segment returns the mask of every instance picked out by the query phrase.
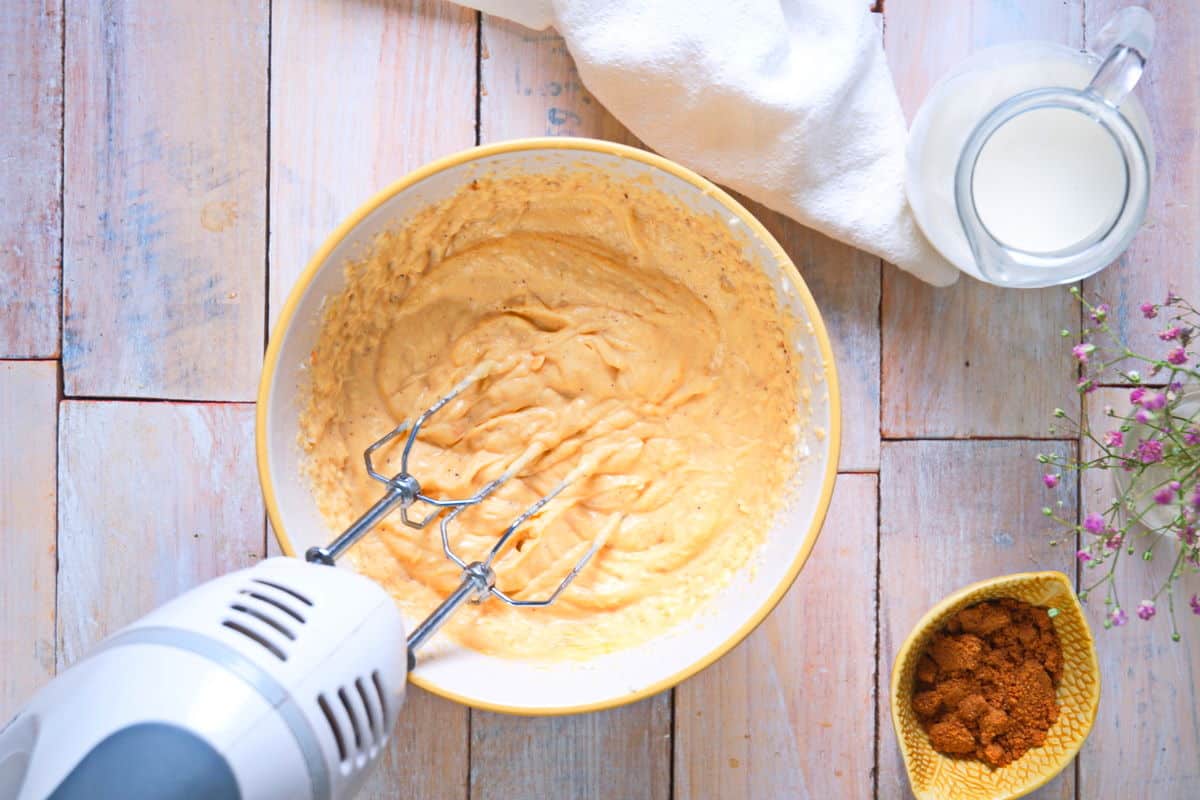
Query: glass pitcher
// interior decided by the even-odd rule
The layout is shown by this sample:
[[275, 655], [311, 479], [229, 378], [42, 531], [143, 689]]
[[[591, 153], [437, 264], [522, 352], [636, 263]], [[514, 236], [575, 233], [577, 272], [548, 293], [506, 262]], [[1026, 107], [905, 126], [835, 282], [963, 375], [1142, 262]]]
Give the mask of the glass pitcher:
[[1140, 77], [1152, 46], [1154, 23], [1148, 11], [1132, 6], [1121, 11], [1103, 27], [1094, 45], [1098, 55], [1047, 42], [1021, 42], [992, 47], [974, 54], [934, 86], [913, 121], [907, 151], [906, 192], [918, 222], [929, 241], [951, 262], [968, 274], [997, 285], [1019, 287], [1049, 286], [1076, 281], [1106, 267], [1128, 247], [1145, 217], [1154, 159], [1150, 127], [1140, 103], [1130, 93]]

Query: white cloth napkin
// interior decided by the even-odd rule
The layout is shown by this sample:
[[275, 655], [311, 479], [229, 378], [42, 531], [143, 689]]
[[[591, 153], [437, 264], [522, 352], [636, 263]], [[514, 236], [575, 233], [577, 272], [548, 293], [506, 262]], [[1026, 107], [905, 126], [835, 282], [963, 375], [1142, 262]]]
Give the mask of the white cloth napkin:
[[587, 89], [639, 138], [655, 150], [814, 229], [879, 256], [935, 286], [954, 283], [959, 273], [923, 238], [905, 198], [904, 185], [906, 126], [868, 0], [455, 0], [537, 30], [554, 26], [565, 39]]

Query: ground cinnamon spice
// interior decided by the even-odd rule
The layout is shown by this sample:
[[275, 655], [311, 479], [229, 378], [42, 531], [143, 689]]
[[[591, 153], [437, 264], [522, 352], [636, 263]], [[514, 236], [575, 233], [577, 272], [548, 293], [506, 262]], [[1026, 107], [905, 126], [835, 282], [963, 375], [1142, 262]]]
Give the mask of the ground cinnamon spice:
[[1061, 645], [1047, 610], [1018, 600], [1005, 598], [977, 604], [957, 612], [933, 638], [917, 664], [912, 707], [936, 751], [953, 756], [972, 757], [997, 768], [1007, 765], [1031, 748], [1043, 745], [1046, 732], [1057, 719], [1059, 711], [1055, 691], [1061, 679], [1063, 663]]

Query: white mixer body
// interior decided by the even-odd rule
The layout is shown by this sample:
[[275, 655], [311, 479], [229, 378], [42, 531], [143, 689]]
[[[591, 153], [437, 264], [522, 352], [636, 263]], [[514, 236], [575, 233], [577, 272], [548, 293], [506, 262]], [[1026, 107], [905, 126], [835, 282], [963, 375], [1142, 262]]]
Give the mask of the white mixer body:
[[105, 640], [95, 651], [45, 686], [0, 733], [0, 798], [75, 800], [79, 798], [244, 798], [248, 800], [349, 798], [358, 790], [371, 764], [383, 755], [404, 697], [408, 660], [403, 622], [392, 598], [376, 584], [347, 570], [278, 557], [201, 585]]

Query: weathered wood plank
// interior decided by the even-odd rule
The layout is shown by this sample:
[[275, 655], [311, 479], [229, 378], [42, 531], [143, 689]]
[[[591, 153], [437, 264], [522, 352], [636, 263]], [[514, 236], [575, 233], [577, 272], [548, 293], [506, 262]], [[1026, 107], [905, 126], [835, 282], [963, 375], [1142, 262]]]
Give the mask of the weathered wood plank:
[[472, 719], [471, 777], [470, 800], [501, 800], [514, 797], [644, 800], [670, 800], [671, 725], [669, 691], [637, 703], [609, 711], [563, 717], [525, 718], [476, 711]]
[[710, 668], [676, 688], [676, 795], [680, 798], [792, 798], [796, 800], [872, 797], [874, 742], [874, 681], [877, 477], [873, 475], [841, 475], [825, 526], [808, 564], [782, 603], [745, 642]]
[[[1053, 496], [1041, 487], [1038, 453], [1072, 454], [1073, 442], [974, 441], [966, 442], [884, 442], [880, 474], [879, 715], [879, 798], [911, 797], [891, 721], [889, 699], [890, 672], [897, 652], [919, 618], [944, 596], [978, 580], [1021, 571], [1057, 569], [1073, 574], [1074, 555], [1070, 547], [1051, 547], [1049, 529], [1040, 508], [1060, 499], [1068, 516], [1075, 512], [1076, 499], [1072, 482], [1064, 481]], [[1074, 799], [1074, 773], [1070, 769], [1031, 797]]]
[[254, 464], [254, 412], [251, 404], [215, 404], [67, 401], [61, 404], [59, 418], [59, 487], [58, 664], [61, 669], [79, 659], [101, 638], [204, 580], [248, 566], [262, 558], [264, 515]]
[[[670, 691], [633, 705], [607, 712], [550, 719], [529, 719], [477, 712], [472, 719], [471, 800], [516, 796], [597, 798], [620, 797], [666, 800], [670, 792]], [[528, 136], [567, 135], [607, 139], [637, 146], [639, 142], [584, 88], [562, 38], [553, 31], [535, 32], [494, 16], [484, 15], [481, 33], [480, 140], [484, 143]]]
[[[270, 224], [269, 244], [270, 318], [274, 322], [294, 281], [320, 243], [338, 223], [376, 191], [432, 159], [475, 144], [476, 56], [476, 13], [438, 0], [344, 2], [340, 0], [302, 0], [275, 4], [272, 10]], [[465, 708], [412, 688], [388, 754], [363, 791], [364, 798], [462, 798], [467, 792], [469, 713]]]
[[756, 203], [740, 198], [783, 246], [814, 295], [832, 341], [841, 394], [842, 426], [840, 469], [844, 471], [877, 471], [879, 466], [880, 430], [880, 329], [879, 322], [881, 261], [876, 257], [824, 236]]
[[201, 6], [182, 0], [122, 0], [105, 4], [67, 0], [64, 221], [64, 376], [67, 395], [220, 400], [253, 400], [262, 354], [264, 299], [268, 10], [266, 0], [214, 0]]
[[0, 94], [6, 106], [0, 120], [0, 192], [6, 199], [0, 210], [0, 357], [53, 357], [59, 354], [62, 201], [61, 192], [62, 165], [62, 0], [10, 4], [0, 16]]
[[642, 146], [640, 142], [595, 99], [581, 82], [577, 69], [562, 37], [555, 30], [533, 31], [499, 17], [484, 14], [481, 41], [480, 134], [483, 142], [530, 136], [583, 136]]
[[409, 685], [391, 746], [376, 770], [369, 776], [359, 796], [365, 800], [395, 800], [399, 798], [417, 798], [433, 800], [460, 800], [467, 796], [467, 775], [469, 764], [469, 709]]
[[0, 362], [0, 719], [7, 720], [36, 688], [53, 676], [55, 667], [56, 478], [55, 451], [57, 420], [58, 369], [55, 361]]
[[[1156, 171], [1145, 225], [1129, 251], [1115, 264], [1085, 283], [1088, 289], [1113, 300], [1118, 328], [1136, 347], [1150, 347], [1158, 324], [1143, 319], [1136, 309], [1143, 301], [1161, 302], [1170, 288], [1193, 300], [1200, 296], [1200, 149], [1200, 87], [1195, 80], [1181, 80], [1181, 75], [1200, 75], [1200, 21], [1195, 8], [1186, 4], [1153, 3], [1144, 5], [1156, 18], [1155, 49], [1136, 91], [1150, 118], [1156, 152]], [[1111, 0], [1088, 0], [1086, 5], [1088, 34], [1093, 37], [1110, 17], [1129, 3]]]
[[[1073, 398], [1069, 379], [1073, 373], [1068, 350], [1053, 335], [1059, 328], [1077, 329], [1078, 311], [1063, 289], [1013, 291], [994, 288], [964, 276], [953, 288], [934, 289], [891, 267], [884, 269], [882, 316], [882, 428], [884, 437], [1045, 436], [1045, 414], [1055, 406], [1072, 407], [1079, 402]], [[927, 0], [886, 6], [885, 46], [905, 112], [910, 120], [934, 82], [970, 52], [993, 44], [1020, 39], [1045, 39], [1079, 46], [1082, 38], [1082, 14], [1079, 0], [1058, 3], [1024, 0], [1015, 3], [990, 0], [950, 3]]]
[[[1153, 564], [1142, 563], [1139, 557], [1148, 542], [1135, 540], [1136, 554], [1120, 566], [1116, 587], [1129, 619], [1125, 626], [1106, 631], [1102, 629], [1105, 613], [1104, 592], [1097, 588], [1088, 604], [1088, 615], [1096, 640], [1102, 676], [1103, 696], [1094, 728], [1080, 756], [1080, 798], [1187, 798], [1200, 796], [1200, 709], [1197, 705], [1197, 689], [1200, 679], [1200, 627], [1188, 604], [1188, 597], [1200, 591], [1200, 578], [1187, 575], [1178, 592], [1177, 612], [1182, 642], [1172, 642], [1166, 597], [1158, 599], [1159, 613], [1149, 622], [1136, 618], [1137, 603], [1152, 596], [1169, 573], [1172, 550], [1160, 550]], [[1081, 486], [1082, 514], [1105, 509], [1115, 494], [1110, 474], [1092, 472], [1085, 475]], [[1101, 390], [1088, 397], [1086, 404], [1094, 430], [1109, 430], [1102, 409], [1107, 404], [1121, 410], [1129, 406], [1125, 390]], [[1080, 585], [1092, 584], [1101, 576], [1084, 568]], [[1097, 454], [1094, 444], [1085, 443], [1084, 456], [1093, 459]]]
[[303, 0], [275, 5], [272, 14], [271, 133], [270, 315], [273, 324], [296, 277], [321, 243], [345, 217], [377, 191], [430, 160], [475, 144], [476, 22], [475, 12], [438, 0], [367, 1]]

